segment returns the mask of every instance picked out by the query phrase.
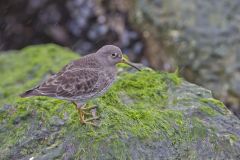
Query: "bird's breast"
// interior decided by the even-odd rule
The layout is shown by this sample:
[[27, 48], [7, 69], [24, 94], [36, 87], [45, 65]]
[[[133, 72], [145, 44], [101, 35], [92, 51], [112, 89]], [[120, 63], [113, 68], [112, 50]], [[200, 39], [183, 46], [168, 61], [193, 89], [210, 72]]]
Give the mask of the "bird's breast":
[[114, 82], [116, 78], [116, 72], [114, 72], [110, 70], [111, 71], [107, 70], [105, 71], [103, 71], [99, 77], [99, 79], [97, 83], [97, 86], [96, 86], [98, 89], [98, 91], [97, 91], [95, 96], [99, 96], [105, 93]]

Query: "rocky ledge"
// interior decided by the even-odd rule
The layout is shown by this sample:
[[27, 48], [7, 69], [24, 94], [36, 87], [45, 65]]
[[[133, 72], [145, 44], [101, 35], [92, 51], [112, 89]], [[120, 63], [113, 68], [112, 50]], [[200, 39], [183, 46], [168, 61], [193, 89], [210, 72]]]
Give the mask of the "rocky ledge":
[[105, 95], [88, 103], [98, 105], [98, 113], [101, 117], [100, 123], [100, 127], [85, 126], [80, 124], [78, 119], [78, 115], [73, 105], [68, 102], [45, 97], [38, 97], [22, 99], [18, 97], [18, 94], [40, 82], [52, 73], [57, 72], [60, 68], [73, 59], [77, 59], [78, 55], [65, 48], [50, 44], [50, 45], [31, 46], [19, 51], [13, 51], [12, 53], [0, 55], [0, 71], [1, 75], [0, 88], [0, 159], [105, 159], [240, 159], [240, 121], [225, 107], [223, 103], [217, 100], [212, 97], [211, 91], [190, 83], [178, 77], [177, 73], [167, 73], [157, 72], [147, 68], [144, 69], [140, 72], [135, 72], [124, 65], [119, 66], [119, 73], [118, 80]]

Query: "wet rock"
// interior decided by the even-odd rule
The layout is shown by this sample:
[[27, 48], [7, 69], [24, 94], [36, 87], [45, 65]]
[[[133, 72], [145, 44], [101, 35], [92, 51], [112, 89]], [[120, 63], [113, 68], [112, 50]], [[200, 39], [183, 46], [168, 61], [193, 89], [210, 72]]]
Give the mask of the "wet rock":
[[[7, 81], [0, 81], [0, 89], [7, 97], [0, 99], [0, 159], [114, 159], [166, 159], [239, 159], [240, 155], [240, 120], [228, 110], [221, 101], [212, 98], [211, 91], [188, 82], [178, 77], [177, 73], [169, 73], [157, 72], [147, 68], [142, 68], [141, 72], [130, 70], [124, 65], [119, 66], [120, 72], [116, 82], [105, 95], [89, 102], [98, 105], [97, 114], [101, 116], [100, 122], [101, 126], [97, 128], [79, 123], [79, 116], [74, 106], [70, 103], [52, 98], [43, 97], [19, 98], [19, 94], [43, 79], [50, 70], [57, 71], [69, 61], [80, 57], [65, 48], [59, 47], [55, 45], [44, 45], [40, 46], [32, 46], [22, 50], [17, 54], [8, 54], [0, 55], [0, 67], [2, 75], [7, 78]], [[34, 65], [40, 65], [41, 69], [36, 71], [36, 75], [29, 80], [28, 75]], [[4, 109], [4, 104], [9, 104], [15, 108], [15, 112], [11, 113], [11, 109]], [[13, 123], [16, 117], [21, 117], [17, 123]]]

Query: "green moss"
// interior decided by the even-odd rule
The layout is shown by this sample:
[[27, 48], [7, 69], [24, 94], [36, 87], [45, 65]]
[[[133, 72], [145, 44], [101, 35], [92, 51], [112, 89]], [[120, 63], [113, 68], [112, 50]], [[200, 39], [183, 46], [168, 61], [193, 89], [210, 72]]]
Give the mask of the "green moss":
[[208, 106], [202, 106], [198, 109], [200, 109], [200, 111], [204, 113], [208, 116], [214, 116], [218, 114], [218, 112], [217, 112], [210, 107]]
[[17, 95], [23, 91], [32, 87], [48, 76], [52, 73], [57, 71], [71, 60], [78, 58], [78, 56], [69, 50], [55, 45], [52, 44], [48, 45], [40, 45], [37, 47], [28, 47], [22, 50], [18, 54], [12, 53], [0, 55], [0, 71], [1, 75], [0, 88], [0, 107], [7, 102], [11, 102], [15, 101]]
[[212, 98], [201, 98], [200, 100], [203, 102], [215, 104], [213, 105], [218, 106], [222, 108], [226, 108], [224, 104], [222, 104], [224, 103], [216, 99]]
[[[135, 139], [142, 140], [144, 144], [147, 141], [170, 140], [173, 145], [178, 145], [196, 140], [199, 138], [206, 136], [206, 129], [201, 120], [186, 118], [182, 111], [167, 108], [169, 95], [168, 91], [170, 87], [181, 85], [181, 80], [176, 73], [161, 73], [146, 69], [139, 72], [131, 73], [124, 73], [120, 74], [115, 84], [111, 87], [109, 91], [101, 97], [89, 102], [89, 104], [98, 104], [98, 113], [101, 117], [101, 127], [97, 128], [90, 126], [84, 126], [80, 125], [75, 107], [71, 103], [47, 97], [34, 97], [23, 99], [19, 98], [18, 94], [32, 87], [46, 77], [51, 71], [55, 72], [71, 60], [79, 57], [66, 49], [53, 45], [40, 45], [21, 50], [19, 54], [1, 55], [0, 62], [2, 77], [6, 77], [6, 81], [0, 81], [0, 88], [1, 92], [0, 104], [11, 104], [12, 108], [0, 111], [0, 123], [4, 131], [0, 132], [0, 138], [1, 144], [0, 151], [0, 155], [4, 155], [4, 148], [13, 148], [22, 145], [19, 152], [24, 155], [29, 154], [36, 155], [40, 148], [50, 149], [54, 146], [60, 146], [64, 144], [63, 140], [70, 141], [76, 148], [75, 158], [94, 159], [103, 153], [104, 148], [110, 149], [112, 154], [123, 159], [127, 159], [130, 154], [125, 141]], [[45, 136], [32, 142], [24, 143], [26, 136], [38, 135], [39, 133]], [[51, 133], [50, 135], [44, 135], [45, 130]], [[212, 111], [207, 110], [207, 113], [212, 113]], [[65, 123], [63, 124], [56, 119]], [[59, 130], [55, 131], [56, 127]]]
[[195, 119], [194, 117], [191, 123], [193, 124], [193, 131], [191, 132], [192, 136], [192, 140], [193, 139], [203, 138], [206, 137], [207, 131], [205, 126], [204, 125], [204, 124], [201, 119], [200, 119], [196, 117]]
[[[126, 139], [131, 138], [155, 140], [160, 138], [161, 139], [167, 138], [171, 139], [175, 142], [180, 141], [180, 137], [184, 137], [183, 132], [178, 132], [182, 135], [176, 139], [178, 135], [177, 130], [180, 129], [183, 131], [188, 129], [181, 112], [170, 110], [162, 110], [165, 106], [168, 98], [167, 93], [168, 87], [164, 80], [168, 79], [164, 74], [160, 74], [156, 72], [143, 71], [132, 74], [123, 74], [108, 92], [103, 96], [97, 99], [95, 103], [99, 105], [99, 113], [101, 116], [101, 126], [94, 131], [90, 126], [84, 134], [79, 135], [79, 139], [86, 141], [91, 141], [92, 137], [94, 137], [88, 151], [95, 150], [94, 148], [100, 148], [103, 143], [107, 141], [108, 147], [113, 149], [113, 153], [123, 155], [128, 153], [124, 141], [118, 141], [122, 138]], [[134, 102], [127, 106], [123, 104], [120, 93], [126, 93]], [[166, 135], [161, 134], [160, 130], [167, 133]], [[79, 155], [85, 154], [82, 151]], [[74, 128], [72, 133], [76, 132]], [[75, 128], [79, 128], [78, 124]], [[117, 145], [116, 148], [112, 146]], [[71, 127], [75, 126], [74, 123]], [[78, 117], [74, 117], [75, 120]], [[151, 83], [147, 82], [151, 81]]]
[[232, 134], [229, 134], [229, 138], [228, 138], [230, 142], [231, 146], [232, 145], [239, 141], [239, 139], [236, 135]]
[[227, 114], [231, 113], [222, 102], [213, 98], [200, 98], [200, 101], [205, 104], [209, 106], [211, 108], [212, 108], [222, 114]]

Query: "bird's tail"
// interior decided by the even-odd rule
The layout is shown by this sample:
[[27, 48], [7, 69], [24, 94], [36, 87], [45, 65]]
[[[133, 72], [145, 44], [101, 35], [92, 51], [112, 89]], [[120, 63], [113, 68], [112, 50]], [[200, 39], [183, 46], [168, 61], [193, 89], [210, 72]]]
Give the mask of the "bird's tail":
[[32, 89], [31, 89], [19, 95], [20, 97], [24, 98], [25, 97], [29, 97], [38, 95], [37, 91], [34, 89], [36, 88]]

